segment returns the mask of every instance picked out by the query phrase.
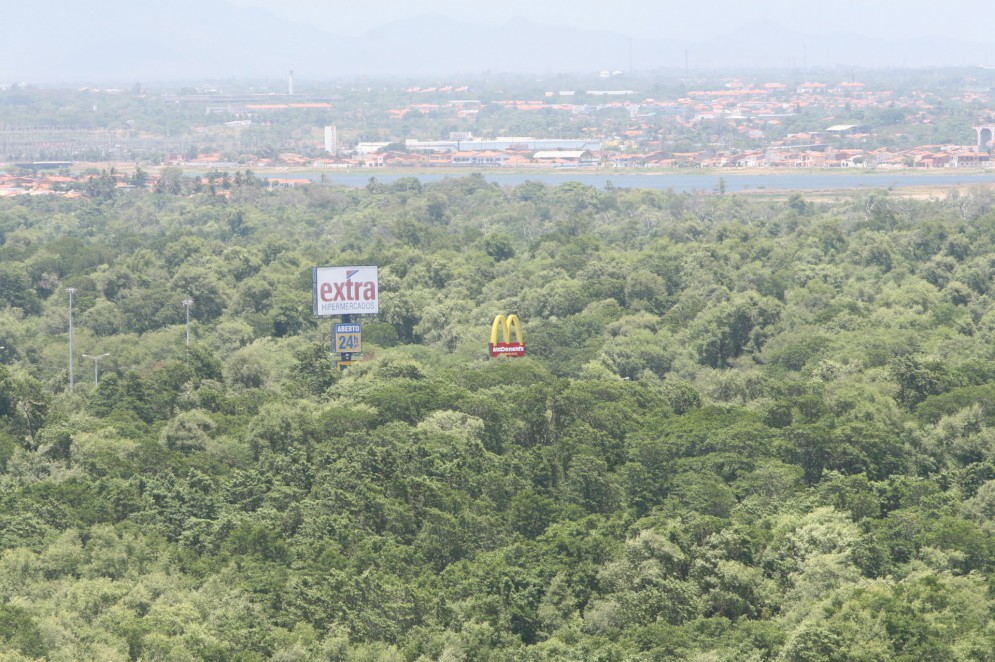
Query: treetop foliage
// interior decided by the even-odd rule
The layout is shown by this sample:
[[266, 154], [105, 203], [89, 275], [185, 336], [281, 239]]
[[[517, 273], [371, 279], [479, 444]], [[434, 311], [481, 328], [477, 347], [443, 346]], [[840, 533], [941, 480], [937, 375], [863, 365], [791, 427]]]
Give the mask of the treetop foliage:
[[[0, 201], [0, 644], [10, 659], [543, 660], [987, 660], [995, 648], [990, 587], [995, 556], [995, 317], [991, 285], [995, 264], [995, 197], [985, 190], [922, 202], [870, 191], [833, 203], [533, 183], [504, 189], [477, 176], [429, 184], [406, 180], [352, 189], [318, 185], [278, 192], [234, 185], [228, 198], [193, 190], [181, 176], [163, 190], [68, 200], [24, 196]], [[380, 266], [381, 313], [363, 320], [363, 359], [342, 373], [332, 363], [328, 321], [311, 317], [311, 266], [373, 264]], [[527, 358], [487, 359], [493, 316], [512, 312], [524, 322]], [[68, 389], [68, 287], [73, 287], [75, 389]], [[184, 299], [192, 299], [188, 350]]]

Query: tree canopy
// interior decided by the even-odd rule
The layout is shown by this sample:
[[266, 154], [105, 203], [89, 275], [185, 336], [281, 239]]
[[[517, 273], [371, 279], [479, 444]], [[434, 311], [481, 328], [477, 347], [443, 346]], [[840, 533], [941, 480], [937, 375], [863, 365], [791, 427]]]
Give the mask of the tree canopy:
[[[278, 191], [235, 185], [225, 197], [185, 186], [69, 200], [28, 196], [0, 201], [0, 645], [10, 660], [193, 660], [989, 660], [995, 647], [991, 585], [995, 572], [995, 298], [995, 196], [987, 190], [922, 202], [869, 191], [835, 202], [528, 183], [504, 189], [478, 176], [427, 184], [404, 181], [355, 189], [321, 185]], [[311, 315], [311, 266], [373, 264], [380, 266], [381, 313], [364, 319], [363, 358], [343, 373], [332, 365], [328, 322]], [[493, 316], [513, 313], [524, 322], [527, 357], [489, 359], [486, 348]], [[72, 286], [76, 385], [68, 389], [68, 288]], [[83, 354], [103, 354], [97, 388]], [[188, 350], [183, 299], [192, 299]]]

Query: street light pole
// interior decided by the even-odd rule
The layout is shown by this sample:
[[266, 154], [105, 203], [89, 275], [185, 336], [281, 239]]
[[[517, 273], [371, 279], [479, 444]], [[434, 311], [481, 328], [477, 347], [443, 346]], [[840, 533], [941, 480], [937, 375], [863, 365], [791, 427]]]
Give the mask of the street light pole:
[[71, 391], [74, 387], [74, 367], [73, 344], [73, 310], [72, 306], [73, 296], [77, 288], [70, 287], [65, 289], [69, 296], [69, 386]]
[[186, 312], [186, 351], [189, 355], [190, 333], [190, 306], [194, 304], [192, 299], [186, 299], [181, 302], [185, 306]]
[[82, 356], [86, 358], [91, 358], [94, 362], [94, 371], [95, 387], [99, 386], [99, 377], [98, 366], [99, 360], [105, 357], [109, 356], [109, 353], [104, 353], [100, 355], [91, 355], [83, 354]]

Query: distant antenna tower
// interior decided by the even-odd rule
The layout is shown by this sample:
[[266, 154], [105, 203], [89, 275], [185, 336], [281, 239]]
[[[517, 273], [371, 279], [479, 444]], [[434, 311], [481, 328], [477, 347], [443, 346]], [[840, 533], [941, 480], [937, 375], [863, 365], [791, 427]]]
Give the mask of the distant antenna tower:
[[288, 95], [294, 95], [294, 71], [290, 69], [288, 80]]

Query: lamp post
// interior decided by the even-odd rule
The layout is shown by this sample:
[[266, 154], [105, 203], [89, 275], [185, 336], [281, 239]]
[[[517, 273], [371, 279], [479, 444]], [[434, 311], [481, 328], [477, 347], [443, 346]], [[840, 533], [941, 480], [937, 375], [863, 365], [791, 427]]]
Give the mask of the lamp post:
[[76, 288], [70, 287], [65, 289], [69, 296], [69, 386], [71, 391], [74, 387], [74, 367], [73, 344], [73, 314], [72, 301]]
[[194, 303], [192, 299], [186, 299], [181, 302], [185, 306], [186, 312], [186, 348], [187, 354], [189, 353], [190, 335], [190, 307]]
[[95, 388], [99, 383], [99, 377], [98, 366], [99, 360], [105, 357], [109, 356], [109, 353], [104, 353], [100, 355], [92, 355], [82, 354], [83, 357], [92, 359], [94, 362], [94, 370]]

